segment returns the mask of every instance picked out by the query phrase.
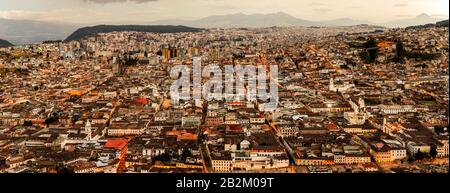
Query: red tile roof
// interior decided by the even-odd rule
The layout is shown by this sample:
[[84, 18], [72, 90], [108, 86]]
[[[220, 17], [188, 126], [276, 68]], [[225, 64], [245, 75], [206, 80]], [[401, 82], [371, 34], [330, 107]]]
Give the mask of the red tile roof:
[[132, 103], [132, 105], [147, 105], [148, 103], [148, 99], [144, 98], [146, 97], [143, 97], [135, 99]]
[[129, 140], [124, 139], [110, 139], [112, 140], [108, 140], [107, 142], [104, 146], [104, 148], [114, 149], [119, 150], [121, 150], [127, 145], [128, 141]]

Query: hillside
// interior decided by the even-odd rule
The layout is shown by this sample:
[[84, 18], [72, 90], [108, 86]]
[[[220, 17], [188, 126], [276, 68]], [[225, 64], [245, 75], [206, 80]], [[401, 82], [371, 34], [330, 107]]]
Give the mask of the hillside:
[[0, 48], [3, 48], [12, 46], [14, 45], [9, 42], [5, 40], [0, 39]]
[[417, 25], [406, 27], [406, 29], [418, 29], [422, 28], [439, 27], [448, 27], [449, 25], [449, 20], [443, 20], [445, 21], [440, 21], [435, 23], [431, 23], [422, 25]]
[[447, 19], [448, 20], [441, 21], [436, 23], [436, 26], [439, 27], [449, 27], [449, 20]]
[[99, 33], [106, 33], [119, 31], [129, 31], [146, 32], [163, 33], [167, 33], [190, 32], [200, 32], [202, 29], [183, 26], [161, 25], [97, 25], [99, 26], [87, 27], [81, 28], [77, 30], [68, 37], [66, 38], [65, 42], [70, 41], [78, 40], [86, 37], [90, 37], [94, 36]]

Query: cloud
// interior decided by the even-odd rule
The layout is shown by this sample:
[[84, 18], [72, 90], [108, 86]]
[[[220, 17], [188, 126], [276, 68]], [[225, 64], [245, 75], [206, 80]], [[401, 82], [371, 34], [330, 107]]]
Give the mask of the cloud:
[[393, 7], [406, 7], [410, 5], [404, 3], [402, 4], [394, 4]]
[[320, 13], [326, 13], [331, 11], [331, 9], [323, 8], [317, 8], [313, 10]]
[[68, 21], [73, 22], [77, 22], [88, 21], [92, 18], [106, 18], [110, 16], [108, 13], [100, 12], [89, 10], [82, 12], [78, 12], [73, 10], [67, 9], [56, 9], [58, 10], [40, 11], [16, 10], [0, 11], [0, 18], [8, 19], [23, 20], [49, 21], [57, 21], [66, 22]]
[[315, 3], [310, 3], [310, 6], [322, 6], [326, 4], [321, 3], [313, 2]]
[[42, 11], [37, 11], [17, 10], [8, 10], [6, 11], [0, 11], [0, 18], [11, 19], [17, 19], [21, 20], [26, 19], [43, 20], [47, 20], [53, 18], [57, 18], [65, 15], [65, 12], [69, 10], [62, 10]]
[[441, 19], [444, 18], [448, 18], [449, 16], [450, 15], [440, 14], [434, 14], [430, 15], [430, 16]]
[[91, 2], [104, 4], [111, 3], [117, 3], [128, 2], [141, 3], [154, 2], [159, 0], [82, 0], [86, 2]]
[[401, 18], [414, 17], [412, 15], [404, 14], [397, 14], [399, 15], [395, 15], [395, 17]]

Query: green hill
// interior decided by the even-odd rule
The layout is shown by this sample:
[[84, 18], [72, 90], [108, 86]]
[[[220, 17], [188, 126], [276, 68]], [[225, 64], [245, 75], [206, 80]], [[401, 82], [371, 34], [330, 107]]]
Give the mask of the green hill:
[[0, 48], [3, 48], [13, 46], [13, 44], [12, 44], [8, 41], [0, 39]]
[[87, 37], [92, 37], [99, 33], [104, 33], [126, 31], [148, 32], [161, 33], [167, 33], [190, 32], [200, 32], [202, 29], [183, 26], [160, 25], [148, 25], [150, 26], [144, 25], [97, 25], [99, 26], [87, 27], [81, 28], [77, 30], [68, 37], [66, 38], [65, 42], [77, 40]]

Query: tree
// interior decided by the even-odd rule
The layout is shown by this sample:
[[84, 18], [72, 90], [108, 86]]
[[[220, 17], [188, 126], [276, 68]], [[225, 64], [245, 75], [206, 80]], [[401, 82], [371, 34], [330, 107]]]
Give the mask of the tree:
[[434, 129], [435, 133], [438, 134], [444, 133], [444, 128], [442, 127], [436, 126]]
[[58, 174], [59, 173], [67, 173], [65, 174], [70, 173], [74, 173], [74, 172], [73, 168], [66, 167], [62, 166], [59, 166], [56, 168]]
[[419, 149], [418, 151], [414, 156], [414, 158], [416, 161], [421, 160], [425, 158], [425, 156]]
[[192, 156], [191, 150], [190, 152], [189, 149], [185, 148], [184, 147], [181, 157], [182, 160], [186, 160], [186, 158]]
[[60, 119], [56, 116], [51, 116], [53, 117], [47, 118], [44, 122], [44, 124], [48, 125], [52, 123], [56, 122]]
[[171, 160], [172, 158], [172, 156], [167, 153], [164, 153], [160, 155], [155, 157], [154, 160], [157, 161], [161, 161], [166, 162]]
[[373, 48], [369, 48], [367, 49], [368, 55], [368, 62], [371, 63], [375, 62], [378, 56], [378, 47], [371, 47]]
[[404, 63], [404, 58], [406, 54], [406, 50], [405, 52], [403, 44], [401, 41], [397, 41], [395, 45], [396, 46], [394, 62], [403, 63]]
[[32, 121], [28, 120], [26, 120], [25, 122], [24, 120], [23, 126], [32, 126]]
[[401, 41], [397, 41], [399, 42], [396, 42], [396, 56], [399, 58], [403, 58], [403, 57], [405, 53], [404, 47], [402, 42]]
[[437, 154], [438, 154], [436, 146], [432, 146], [430, 150], [430, 155], [432, 158], [436, 158]]
[[365, 52], [362, 52], [360, 55], [361, 58], [367, 63], [371, 63], [375, 62], [378, 56], [378, 47], [374, 39], [372, 38], [365, 43], [364, 44]]

